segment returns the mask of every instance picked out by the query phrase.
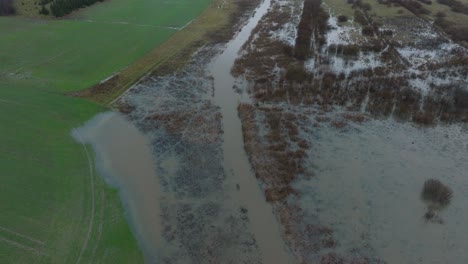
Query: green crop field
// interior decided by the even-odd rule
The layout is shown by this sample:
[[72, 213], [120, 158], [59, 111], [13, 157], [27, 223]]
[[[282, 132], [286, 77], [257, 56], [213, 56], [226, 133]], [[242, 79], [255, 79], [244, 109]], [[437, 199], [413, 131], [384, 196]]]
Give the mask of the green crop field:
[[0, 172], [1, 176], [0, 193], [0, 263], [138, 263], [144, 260], [125, 220], [117, 192], [107, 187], [94, 171], [92, 152], [89, 147], [76, 144], [70, 135], [70, 131], [101, 111], [106, 111], [105, 107], [81, 99], [64, 96], [65, 93], [85, 89], [135, 61], [167, 39], [199, 14], [208, 6], [211, 0], [180, 0], [176, 1], [154, 0], [127, 1], [123, 0], [110, 0], [87, 9], [81, 10], [62, 20], [42, 20], [19, 17], [0, 17]]

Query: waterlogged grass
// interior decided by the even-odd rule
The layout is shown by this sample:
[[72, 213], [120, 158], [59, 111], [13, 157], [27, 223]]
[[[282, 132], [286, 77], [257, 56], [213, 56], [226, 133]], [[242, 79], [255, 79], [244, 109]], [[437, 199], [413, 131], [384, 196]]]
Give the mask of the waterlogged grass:
[[64, 93], [85, 89], [135, 61], [170, 37], [179, 28], [188, 23], [208, 5], [209, 0], [151, 1], [130, 1], [116, 0], [97, 5], [73, 14], [68, 20], [41, 20], [16, 17], [0, 17], [0, 147], [0, 164], [2, 179], [0, 193], [0, 263], [78, 263], [143, 263], [142, 255], [124, 218], [123, 210], [116, 192], [105, 185], [96, 173], [91, 179], [87, 151], [70, 137], [70, 131], [106, 108], [82, 99], [67, 97]]
[[[88, 235], [88, 228], [92, 228], [88, 242], [84, 249], [80, 263], [89, 263], [101, 260], [105, 263], [134, 263], [142, 262], [142, 256], [123, 216], [123, 211], [115, 191], [106, 186], [96, 174], [91, 175], [87, 156], [83, 146], [76, 144], [69, 135], [71, 129], [104, 109], [98, 105], [74, 98], [64, 97], [58, 94], [42, 92], [36, 87], [16, 85], [14, 89], [6, 89], [13, 84], [0, 81], [0, 133], [1, 137], [0, 160], [2, 179], [0, 187], [0, 245], [0, 263], [76, 263]], [[91, 180], [94, 180], [94, 207], [93, 200]], [[89, 222], [94, 214], [92, 223]]]

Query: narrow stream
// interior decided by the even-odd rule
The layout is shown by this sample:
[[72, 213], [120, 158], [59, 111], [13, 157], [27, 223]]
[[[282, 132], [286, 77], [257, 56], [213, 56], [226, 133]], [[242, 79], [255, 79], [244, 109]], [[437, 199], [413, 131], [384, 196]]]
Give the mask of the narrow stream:
[[247, 209], [249, 214], [251, 229], [259, 245], [262, 255], [263, 263], [291, 263], [291, 258], [288, 253], [281, 236], [279, 225], [272, 213], [272, 207], [267, 203], [259, 185], [253, 173], [245, 151], [244, 146], [241, 124], [238, 114], [237, 107], [240, 100], [239, 95], [235, 93], [233, 88], [235, 81], [231, 74], [231, 69], [243, 44], [247, 41], [252, 31], [266, 12], [270, 6], [270, 0], [265, 0], [258, 8], [255, 14], [243, 28], [235, 38], [228, 43], [226, 48], [221, 55], [214, 59], [209, 68], [210, 74], [214, 77], [215, 97], [215, 102], [221, 109], [224, 134], [224, 144], [223, 142], [225, 170], [228, 177], [232, 177], [239, 185], [239, 190], [236, 197]]
[[161, 234], [159, 199], [159, 183], [155, 173], [153, 157], [150, 150], [148, 139], [130, 122], [118, 113], [108, 112], [99, 114], [82, 126], [73, 130], [72, 135], [77, 141], [83, 144], [91, 144], [95, 152], [96, 161], [95, 163], [100, 174], [110, 185], [118, 189], [127, 211], [127, 218], [139, 242], [147, 261], [153, 263], [157, 260], [156, 251], [160, 244]]

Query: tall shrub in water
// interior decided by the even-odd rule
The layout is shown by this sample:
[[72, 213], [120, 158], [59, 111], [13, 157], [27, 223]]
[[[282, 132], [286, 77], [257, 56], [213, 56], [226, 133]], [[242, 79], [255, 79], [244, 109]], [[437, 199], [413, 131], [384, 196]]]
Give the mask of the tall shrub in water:
[[450, 202], [453, 194], [452, 189], [444, 184], [438, 180], [434, 179], [428, 179], [424, 184], [422, 192], [422, 199], [430, 205], [435, 206], [440, 208], [447, 206]]

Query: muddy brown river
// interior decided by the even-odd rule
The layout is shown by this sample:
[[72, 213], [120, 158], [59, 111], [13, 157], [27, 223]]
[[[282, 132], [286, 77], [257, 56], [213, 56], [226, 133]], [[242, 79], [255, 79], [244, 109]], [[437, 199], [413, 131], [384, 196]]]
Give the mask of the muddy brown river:
[[[118, 113], [109, 112], [98, 115], [71, 133], [79, 143], [91, 145], [95, 151], [96, 165], [100, 175], [111, 185], [119, 189], [122, 201], [127, 211], [128, 220], [148, 263], [160, 263], [166, 254], [175, 263], [186, 263], [189, 259], [194, 263], [204, 263], [190, 250], [185, 250], [187, 243], [186, 239], [200, 240], [200, 237], [186, 237], [184, 232], [202, 232], [194, 226], [188, 227], [186, 231], [182, 230], [177, 242], [168, 242], [168, 235], [161, 231], [162, 226], [171, 228], [167, 222], [162, 224], [160, 203], [166, 206], [165, 214], [171, 214], [168, 208], [183, 206], [202, 206], [209, 197], [199, 201], [193, 200], [192, 205], [182, 198], [179, 191], [185, 187], [173, 186], [167, 190], [167, 182], [178, 181], [182, 174], [185, 181], [196, 181], [198, 176], [190, 172], [186, 176], [187, 166], [178, 156], [171, 156], [169, 152], [165, 157], [158, 157], [153, 154], [159, 146], [150, 142], [159, 136], [148, 137], [147, 132], [143, 134], [136, 124]], [[247, 231], [252, 235], [255, 252], [247, 263], [257, 263], [257, 258], [262, 263], [292, 263], [291, 257], [281, 237], [280, 227], [272, 212], [271, 206], [266, 202], [260, 186], [253, 173], [244, 149], [241, 125], [236, 109], [241, 98], [232, 89], [235, 81], [230, 72], [241, 46], [247, 41], [253, 29], [264, 14], [268, 11], [270, 0], [265, 0], [260, 6], [238, 34], [227, 44], [222, 53], [206, 65], [206, 74], [212, 76], [214, 81], [214, 96], [210, 100], [218, 107], [222, 117], [223, 140], [222, 147], [222, 159], [226, 177], [224, 195], [226, 200], [223, 204], [227, 215], [237, 211], [241, 208], [247, 212]], [[172, 220], [177, 229], [185, 229], [178, 221], [194, 216], [187, 211], [187, 216], [182, 212]], [[233, 258], [241, 261], [243, 257], [227, 253], [229, 259], [217, 259], [221, 263], [231, 263]], [[242, 245], [226, 246], [226, 250], [241, 250]], [[221, 222], [227, 220], [218, 220], [209, 225], [221, 223], [221, 228], [230, 228]], [[207, 168], [205, 174], [216, 172], [213, 168]], [[195, 244], [204, 250], [203, 240]], [[203, 216], [195, 216], [199, 222], [203, 222]], [[161, 96], [144, 96], [144, 100]], [[245, 242], [233, 239], [234, 243], [246, 244]], [[174, 147], [184, 144], [179, 141], [174, 143]], [[159, 178], [164, 179], [165, 183], [161, 184]], [[140, 104], [144, 104], [143, 100], [136, 100]], [[190, 180], [186, 179], [187, 176], [196, 178]], [[144, 88], [151, 91], [151, 87]], [[164, 196], [160, 193], [164, 189]], [[165, 142], [163, 147], [168, 147]]]
[[271, 206], [265, 202], [264, 196], [252, 170], [245, 151], [241, 126], [241, 122], [238, 115], [237, 107], [242, 98], [237, 94], [233, 88], [235, 84], [235, 79], [230, 72], [236, 58], [242, 46], [248, 39], [253, 29], [258, 23], [258, 22], [267, 11], [271, 0], [267, 0], [263, 2], [249, 22], [236, 37], [235, 39], [228, 43], [227, 47], [220, 56], [215, 59], [209, 69], [210, 74], [214, 77], [215, 96], [214, 100], [217, 105], [221, 107], [221, 112], [223, 117], [224, 139], [223, 145], [225, 169], [229, 177], [238, 182], [240, 188], [236, 195], [238, 200], [245, 204], [249, 212], [251, 229], [253, 232], [263, 255], [263, 263], [291, 263], [290, 255], [287, 253], [285, 245], [281, 237], [280, 231], [278, 223], [273, 215]]

